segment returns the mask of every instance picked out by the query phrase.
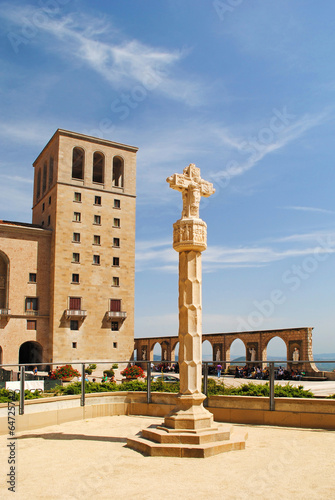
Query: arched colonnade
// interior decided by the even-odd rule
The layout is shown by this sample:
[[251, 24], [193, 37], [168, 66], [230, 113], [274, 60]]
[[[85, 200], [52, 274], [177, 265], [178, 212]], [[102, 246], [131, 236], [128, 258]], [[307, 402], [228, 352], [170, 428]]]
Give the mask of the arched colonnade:
[[[313, 372], [318, 371], [313, 361], [312, 346], [312, 328], [305, 327], [300, 328], [272, 330], [254, 331], [227, 333], [203, 334], [202, 340], [210, 342], [212, 349], [212, 362], [223, 362], [225, 366], [229, 366], [231, 359], [230, 348], [235, 339], [240, 339], [243, 343], [245, 347], [245, 356], [248, 363], [255, 361], [267, 361], [267, 347], [269, 343], [273, 338], [278, 337], [285, 343], [286, 349], [286, 360], [289, 367], [295, 362], [295, 367], [307, 372]], [[171, 336], [169, 337], [151, 337], [135, 339], [135, 347], [138, 361], [152, 361], [154, 358], [154, 348], [157, 343], [161, 346], [161, 360], [176, 361], [175, 353], [178, 342], [178, 336]]]

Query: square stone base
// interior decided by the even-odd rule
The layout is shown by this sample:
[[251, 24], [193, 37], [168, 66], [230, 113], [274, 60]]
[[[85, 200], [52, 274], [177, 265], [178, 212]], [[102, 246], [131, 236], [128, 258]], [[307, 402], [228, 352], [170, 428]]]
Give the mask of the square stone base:
[[232, 427], [216, 426], [208, 428], [194, 430], [184, 429], [171, 429], [163, 426], [152, 426], [142, 431], [140, 436], [127, 439], [127, 446], [148, 456], [159, 456], [182, 457], [204, 458], [228, 451], [245, 449], [246, 433], [236, 434], [232, 435]]

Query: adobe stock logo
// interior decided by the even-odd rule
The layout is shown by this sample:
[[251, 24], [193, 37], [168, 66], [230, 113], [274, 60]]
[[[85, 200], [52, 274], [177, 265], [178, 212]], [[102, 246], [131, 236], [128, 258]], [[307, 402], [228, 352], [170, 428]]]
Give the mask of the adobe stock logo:
[[226, 1], [218, 0], [214, 0], [212, 4], [217, 14], [221, 21], [225, 20], [226, 15], [232, 13], [236, 8], [242, 4], [244, 0], [224, 0]]

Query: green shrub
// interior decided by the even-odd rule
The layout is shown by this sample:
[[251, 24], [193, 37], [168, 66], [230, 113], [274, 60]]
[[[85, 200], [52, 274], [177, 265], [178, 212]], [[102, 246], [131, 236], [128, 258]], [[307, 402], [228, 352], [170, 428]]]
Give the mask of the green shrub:
[[86, 369], [85, 367], [85, 372], [86, 374], [91, 375], [93, 371], [97, 368], [97, 365], [95, 364], [89, 364], [89, 365]]
[[180, 389], [180, 383], [178, 382], [174, 383], [167, 383], [163, 381], [158, 377], [156, 378], [158, 379], [151, 383], [151, 388], [152, 392], [163, 392], [178, 393]]
[[[13, 392], [7, 389], [0, 389], [0, 403], [5, 403], [11, 401], [13, 401]], [[25, 400], [34, 399], [35, 399], [43, 397], [41, 392], [37, 390], [33, 391], [27, 390], [25, 390]], [[15, 401], [19, 401], [19, 392], [15, 392]]]
[[[238, 387], [226, 387], [225, 385], [216, 383], [215, 379], [208, 379], [208, 395], [233, 395], [265, 397], [269, 397], [269, 383], [264, 384], [245, 383]], [[101, 383], [85, 382], [85, 393], [126, 391], [135, 392], [141, 391], [146, 393], [147, 387], [147, 381], [129, 380], [119, 385], [109, 382]], [[287, 383], [285, 386], [275, 385], [275, 397], [313, 398], [313, 392], [303, 389], [303, 386], [294, 386]], [[151, 387], [152, 392], [163, 392], [178, 393], [180, 389], [180, 383], [166, 383], [159, 379], [152, 382]], [[81, 382], [76, 382], [65, 386], [57, 386], [52, 392], [56, 395], [80, 394], [81, 390]], [[335, 395], [331, 396], [335, 399]]]
[[[261, 397], [269, 397], [269, 384], [268, 382], [265, 384], [245, 383], [238, 387], [225, 387], [224, 392], [217, 392], [214, 394], [223, 393], [221, 394], [232, 395], [250, 396]], [[313, 393], [309, 390], [305, 390], [301, 385], [297, 387], [288, 383], [283, 386], [275, 383], [274, 389], [274, 393], [275, 397], [307, 398], [311, 398], [314, 397]]]

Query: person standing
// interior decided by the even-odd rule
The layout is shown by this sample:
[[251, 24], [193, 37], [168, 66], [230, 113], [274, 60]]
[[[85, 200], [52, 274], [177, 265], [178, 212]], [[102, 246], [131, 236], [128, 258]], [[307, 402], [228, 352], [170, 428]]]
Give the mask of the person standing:
[[221, 377], [221, 373], [222, 367], [219, 363], [216, 368], [217, 368], [217, 375], [219, 379]]

